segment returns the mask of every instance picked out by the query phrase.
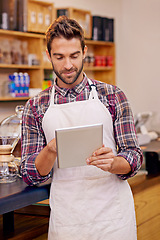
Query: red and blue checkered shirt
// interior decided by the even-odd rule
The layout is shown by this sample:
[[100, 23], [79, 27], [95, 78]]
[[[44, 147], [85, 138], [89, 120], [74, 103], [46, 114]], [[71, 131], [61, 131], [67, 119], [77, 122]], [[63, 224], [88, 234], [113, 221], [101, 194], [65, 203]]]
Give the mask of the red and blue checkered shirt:
[[[131, 171], [129, 174], [117, 175], [120, 178], [124, 180], [136, 174], [140, 168], [143, 160], [143, 155], [138, 143], [137, 140], [132, 112], [127, 99], [125, 95], [118, 87], [101, 82], [100, 81], [92, 80], [93, 84], [97, 86], [96, 87], [100, 101], [108, 108], [113, 120], [113, 124], [115, 141], [117, 145], [117, 155], [125, 158], [129, 162], [131, 167]], [[50, 102], [52, 87], [50, 87], [31, 99], [27, 102], [24, 110], [22, 122], [22, 155], [21, 172], [23, 179], [26, 183], [30, 185], [34, 185], [43, 182], [47, 180], [55, 173], [52, 171], [46, 176], [41, 176], [38, 172], [35, 166], [35, 159], [39, 153], [46, 145], [46, 141], [44, 133], [42, 127], [42, 121], [45, 113], [49, 106]], [[77, 85], [72, 89], [60, 88], [55, 84], [55, 99], [54, 97], [55, 104], [63, 104], [74, 101], [81, 101], [89, 99], [90, 88], [86, 75], [82, 82]]]

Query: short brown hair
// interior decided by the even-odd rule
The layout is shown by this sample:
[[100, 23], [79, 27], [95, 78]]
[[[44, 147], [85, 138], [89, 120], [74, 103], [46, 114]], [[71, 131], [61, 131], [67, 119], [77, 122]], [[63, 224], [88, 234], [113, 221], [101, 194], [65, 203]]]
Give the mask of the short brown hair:
[[81, 43], [82, 51], [84, 51], [85, 44], [84, 39], [84, 34], [83, 30], [79, 24], [73, 19], [70, 19], [65, 16], [61, 16], [53, 22], [49, 27], [46, 32], [47, 48], [50, 55], [51, 49], [51, 44], [54, 38], [58, 38], [63, 37], [68, 40], [72, 39], [73, 38], [77, 38], [79, 39]]

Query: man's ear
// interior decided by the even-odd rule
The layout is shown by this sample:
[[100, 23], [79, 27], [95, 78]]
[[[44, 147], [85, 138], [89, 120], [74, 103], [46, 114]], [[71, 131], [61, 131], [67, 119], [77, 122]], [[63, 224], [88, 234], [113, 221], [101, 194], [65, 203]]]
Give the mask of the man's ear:
[[85, 45], [83, 53], [83, 59], [85, 59], [87, 52], [88, 49], [86, 45]]
[[47, 48], [46, 50], [46, 54], [50, 62], [51, 62], [51, 58], [49, 53]]

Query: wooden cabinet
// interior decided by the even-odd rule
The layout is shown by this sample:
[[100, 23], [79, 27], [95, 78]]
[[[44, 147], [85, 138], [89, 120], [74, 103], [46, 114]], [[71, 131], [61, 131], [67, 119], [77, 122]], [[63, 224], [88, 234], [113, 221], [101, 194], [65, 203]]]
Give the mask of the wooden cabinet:
[[27, 3], [27, 30], [28, 32], [45, 33], [45, 32], [48, 27], [53, 21], [55, 18], [55, 12], [54, 3], [53, 3], [46, 1], [28, 0]]
[[[86, 44], [88, 48], [88, 54], [92, 54], [93, 58], [94, 56], [94, 61], [93, 66], [86, 66], [85, 64], [84, 70], [86, 73], [88, 77], [104, 82], [114, 85], [116, 84], [115, 75], [115, 44], [110, 42], [100, 41], [86, 40]], [[103, 57], [102, 59], [103, 63], [102, 62], [98, 63], [96, 63], [96, 58], [100, 58]], [[107, 62], [109, 63], [103, 61], [105, 58], [105, 61], [109, 61], [110, 58], [110, 62]]]
[[56, 9], [57, 15], [57, 17], [64, 15], [75, 20], [80, 24], [84, 31], [84, 35], [86, 39], [91, 39], [92, 35], [92, 20], [91, 11], [89, 11], [71, 7], [64, 7], [62, 8], [58, 8]]
[[138, 178], [137, 175], [132, 178], [128, 180], [132, 190], [134, 198], [136, 212], [137, 228], [138, 240], [159, 240], [160, 234], [160, 181], [160, 176], [154, 177], [150, 177], [149, 179], [149, 175], [146, 179], [142, 174]]
[[[12, 31], [0, 30], [0, 49], [1, 53], [0, 74], [0, 82], [1, 86], [4, 82], [8, 81], [8, 78], [9, 74], [13, 74], [15, 72], [26, 72], [29, 74], [30, 78], [30, 87], [33, 88], [41, 88], [42, 86], [42, 81], [44, 77], [43, 60], [42, 56], [43, 48], [44, 35], [38, 34], [20, 32], [16, 31]], [[33, 56], [37, 59], [35, 60], [37, 61], [35, 65], [31, 65], [30, 62], [24, 63], [20, 62], [20, 64], [17, 59], [18, 57], [22, 60], [22, 55], [26, 53], [27, 50], [27, 55]], [[1, 101], [9, 99], [9, 100], [13, 98], [2, 96], [0, 98]], [[21, 51], [14, 49], [17, 48], [14, 43], [19, 41], [18, 48], [21, 48]], [[23, 51], [22, 47], [22, 43], [23, 43], [25, 42], [27, 46]], [[16, 59], [13, 60], [12, 57], [14, 51], [15, 51]], [[6, 45], [6, 41], [9, 47], [9, 51], [5, 46], [2, 45]], [[24, 99], [22, 98], [15, 98], [18, 100]], [[5, 59], [3, 59], [3, 55], [5, 55]], [[0, 95], [4, 95], [3, 93]], [[28, 62], [28, 57], [27, 60]]]
[[[0, 30], [0, 42], [5, 42], [6, 40], [10, 43], [12, 43], [16, 40], [19, 40], [21, 42], [26, 42], [28, 47], [28, 53], [31, 57], [32, 55], [36, 56], [37, 62], [36, 60], [36, 65], [24, 64], [15, 63], [9, 62], [3, 63], [5, 62], [1, 61], [0, 62], [0, 84], [8, 80], [8, 75], [17, 72], [27, 72], [30, 76], [30, 88], [42, 88], [42, 83], [45, 76], [45, 72], [50, 71], [52, 72], [52, 68], [50, 62], [47, 60], [45, 52], [46, 46], [45, 39], [45, 35], [43, 34], [28, 33], [15, 31]], [[115, 85], [115, 47], [114, 43], [86, 40], [86, 44], [90, 52], [95, 56], [110, 56], [112, 59], [112, 66], [94, 66], [94, 63], [91, 67], [85, 64], [84, 70], [88, 77]], [[0, 101], [22, 100], [26, 100], [26, 98], [15, 98], [0, 96]], [[2, 55], [1, 43], [0, 46], [0, 60], [3, 54]]]

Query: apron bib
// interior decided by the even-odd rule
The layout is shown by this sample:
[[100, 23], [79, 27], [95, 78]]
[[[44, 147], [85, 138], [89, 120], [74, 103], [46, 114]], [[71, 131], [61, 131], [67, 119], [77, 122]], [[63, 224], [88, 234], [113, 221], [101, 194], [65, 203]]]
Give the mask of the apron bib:
[[[136, 225], [133, 199], [131, 191], [127, 181], [120, 180], [116, 175], [102, 170], [94, 166], [84, 166], [62, 169], [57, 168], [57, 162], [55, 162], [50, 194], [50, 205], [51, 209], [49, 229], [48, 240], [95, 240], [115, 240], [119, 239], [128, 240], [136, 240]], [[114, 154], [116, 155], [116, 146], [114, 138], [112, 117], [108, 110], [98, 98], [97, 92], [90, 79], [87, 80], [91, 86], [91, 92], [88, 100], [73, 102], [62, 104], [54, 104], [54, 94], [55, 90], [54, 85], [52, 91], [50, 105], [43, 118], [42, 125], [45, 135], [48, 144], [55, 136], [55, 129], [62, 128], [103, 123], [103, 143], [108, 147], [112, 148]]]

